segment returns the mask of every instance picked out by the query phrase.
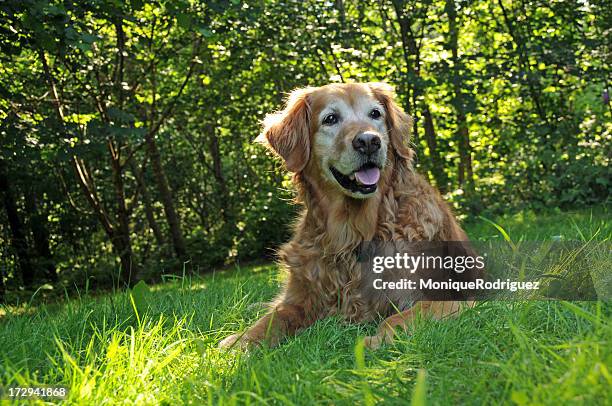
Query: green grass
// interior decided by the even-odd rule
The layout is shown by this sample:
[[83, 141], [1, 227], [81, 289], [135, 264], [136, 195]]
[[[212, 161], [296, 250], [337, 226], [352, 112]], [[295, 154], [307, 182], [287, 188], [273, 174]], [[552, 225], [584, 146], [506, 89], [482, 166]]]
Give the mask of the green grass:
[[[612, 379], [612, 307], [609, 302], [502, 302], [481, 303], [456, 319], [442, 322], [420, 320], [411, 335], [402, 335], [396, 344], [374, 352], [363, 349], [358, 339], [375, 331], [376, 324], [347, 325], [336, 319], [326, 319], [274, 349], [259, 349], [246, 352], [217, 350], [217, 341], [254, 321], [262, 310], [255, 304], [272, 298], [280, 285], [275, 267], [264, 265], [219, 273], [201, 278], [180, 278], [135, 296], [134, 302], [126, 292], [96, 297], [86, 295], [66, 303], [35, 308], [3, 309], [7, 314], [0, 319], [0, 379], [4, 386], [63, 385], [71, 389], [66, 403], [93, 404], [124, 402], [142, 404], [258, 404], [364, 404], [384, 401], [389, 404], [536, 404], [611, 404]], [[572, 213], [521, 214], [495, 219], [513, 239], [550, 239], [560, 235], [567, 239], [610, 239], [612, 232], [607, 209], [600, 208]], [[498, 238], [499, 232], [485, 220], [467, 222], [471, 238]]]

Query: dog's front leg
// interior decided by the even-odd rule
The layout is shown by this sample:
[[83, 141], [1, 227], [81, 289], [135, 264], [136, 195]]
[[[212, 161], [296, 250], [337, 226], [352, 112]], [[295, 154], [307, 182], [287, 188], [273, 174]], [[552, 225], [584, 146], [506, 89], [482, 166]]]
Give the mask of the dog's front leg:
[[243, 348], [252, 345], [260, 345], [265, 342], [271, 347], [276, 346], [282, 338], [289, 335], [293, 335], [299, 330], [306, 327], [312, 323], [305, 310], [302, 306], [291, 304], [281, 304], [276, 305], [272, 310], [244, 332], [235, 334], [226, 338], [219, 343], [219, 348], [225, 348], [238, 347]]
[[377, 349], [383, 344], [389, 344], [393, 342], [396, 329], [400, 327], [405, 330], [419, 315], [425, 317], [431, 317], [438, 320], [449, 317], [453, 317], [459, 314], [463, 307], [473, 307], [473, 301], [419, 301], [411, 308], [402, 312], [393, 315], [384, 320], [379, 327], [378, 332], [375, 336], [371, 336], [365, 337], [364, 345], [368, 348], [373, 349]]

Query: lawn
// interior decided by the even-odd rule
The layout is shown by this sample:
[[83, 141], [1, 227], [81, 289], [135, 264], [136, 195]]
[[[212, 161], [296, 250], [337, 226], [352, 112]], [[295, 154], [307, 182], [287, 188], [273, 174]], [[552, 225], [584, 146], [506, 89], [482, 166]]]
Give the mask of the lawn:
[[[376, 351], [363, 350], [358, 338], [374, 333], [377, 325], [347, 325], [336, 319], [324, 320], [274, 349], [258, 349], [246, 352], [218, 350], [217, 341], [253, 322], [262, 310], [258, 303], [271, 299], [278, 289], [280, 277], [274, 265], [257, 265], [219, 272], [201, 277], [183, 277], [139, 291], [133, 295], [123, 292], [96, 297], [87, 294], [63, 304], [0, 309], [0, 375], [3, 386], [62, 385], [69, 388], [68, 404], [112, 404], [123, 402], [142, 404], [256, 404], [353, 404], [357, 403], [416, 404], [611, 404], [612, 379], [612, 307], [610, 302], [483, 302], [450, 321], [419, 320], [411, 335], [403, 334], [395, 344]], [[610, 240], [612, 229], [609, 210], [601, 207], [573, 212], [521, 213], [493, 219], [515, 240], [585, 239]], [[465, 224], [472, 239], [502, 238], [500, 232], [484, 219], [471, 219]]]

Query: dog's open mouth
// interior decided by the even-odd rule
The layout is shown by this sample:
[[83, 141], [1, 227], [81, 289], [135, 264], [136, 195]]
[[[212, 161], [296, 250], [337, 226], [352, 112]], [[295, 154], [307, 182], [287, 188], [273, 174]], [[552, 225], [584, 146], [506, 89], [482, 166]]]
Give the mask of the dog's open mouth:
[[377, 183], [380, 178], [380, 168], [372, 163], [366, 163], [357, 170], [349, 175], [345, 175], [332, 166], [330, 166], [330, 169], [337, 182], [344, 188], [354, 193], [369, 194], [375, 192], [377, 188]]

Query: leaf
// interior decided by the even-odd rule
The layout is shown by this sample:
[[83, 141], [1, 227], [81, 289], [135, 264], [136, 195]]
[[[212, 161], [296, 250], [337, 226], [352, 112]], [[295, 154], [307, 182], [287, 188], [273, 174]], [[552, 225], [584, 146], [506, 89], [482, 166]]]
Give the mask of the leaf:
[[209, 38], [213, 36], [214, 34], [209, 28], [205, 27], [200, 27], [198, 30], [198, 32], [204, 36], [204, 37]]
[[116, 108], [112, 107], [108, 109], [108, 115], [111, 120], [116, 123], [120, 123], [125, 124], [135, 121], [135, 117], [131, 114]]
[[502, 235], [504, 239], [508, 242], [514, 251], [516, 251], [517, 247], [516, 246], [512, 240], [509, 235], [505, 230], [505, 229], [496, 223], [482, 216], [479, 216], [479, 218], [494, 226]]
[[134, 140], [138, 141], [143, 139], [146, 133], [146, 129], [141, 127], [140, 128], [126, 127], [119, 127], [111, 126], [107, 128], [109, 134], [118, 139], [123, 140]]
[[85, 32], [80, 35], [81, 39], [82, 42], [86, 43], [91, 44], [101, 39], [98, 36], [90, 34]]
[[[362, 337], [358, 339], [354, 348], [356, 366], [358, 370], [366, 370], [365, 357], [365, 345], [364, 338]], [[368, 405], [372, 405], [376, 404], [367, 381], [364, 376], [364, 380], [362, 384], [364, 397], [364, 404]]]
[[92, 48], [91, 44], [85, 43], [80, 43], [76, 45], [77, 48], [83, 51], [90, 51]]
[[192, 17], [188, 14], [182, 13], [178, 13], [176, 17], [178, 25], [186, 29], [190, 28], [192, 21]]
[[150, 291], [150, 289], [146, 283], [141, 280], [135, 285], [131, 291], [131, 297], [132, 295], [134, 305], [138, 313], [140, 314], [144, 313], [148, 309], [149, 305], [147, 296]]
[[411, 406], [426, 406], [426, 395], [427, 391], [426, 386], [426, 370], [420, 369], [417, 374], [417, 377], [412, 396], [411, 402]]
[[355, 354], [356, 364], [358, 369], [365, 369], [365, 344], [363, 339], [359, 339], [356, 343], [354, 350]]

